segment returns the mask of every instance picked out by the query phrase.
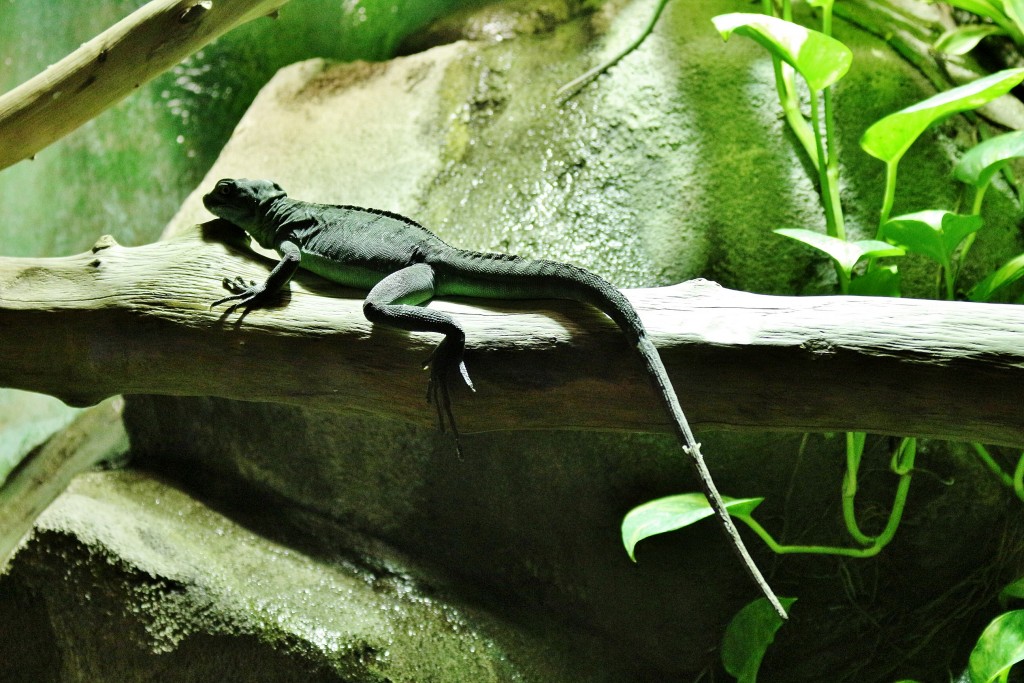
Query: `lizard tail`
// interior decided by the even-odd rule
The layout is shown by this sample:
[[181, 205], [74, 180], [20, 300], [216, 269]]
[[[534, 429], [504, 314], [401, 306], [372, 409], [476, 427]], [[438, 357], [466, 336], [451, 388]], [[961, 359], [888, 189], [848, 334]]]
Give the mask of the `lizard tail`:
[[682, 449], [689, 457], [698, 477], [702, 491], [716, 514], [734, 550], [749, 575], [783, 621], [788, 618], [785, 609], [763, 576], [747, 550], [717, 489], [701, 452], [700, 447], [681, 408], [658, 352], [645, 333], [638, 342], [638, 350], [644, 360], [648, 373], [672, 419], [674, 430], [683, 445]]
[[748, 552], [718, 491], [687, 419], [681, 407], [659, 353], [648, 335], [635, 309], [621, 291], [597, 276], [581, 269], [577, 269], [591, 277], [583, 279], [585, 301], [596, 307], [613, 319], [635, 346], [643, 361], [649, 378], [670, 418], [675, 432], [698, 477], [702, 491], [718, 518], [734, 551], [741, 561], [748, 574], [780, 617], [785, 620], [789, 616]]
[[572, 299], [595, 306], [614, 321], [642, 357], [647, 374], [670, 418], [675, 432], [698, 477], [703, 492], [725, 531], [732, 547], [749, 575], [782, 619], [788, 618], [785, 610], [750, 556], [714, 484], [695, 437], [686, 418], [657, 349], [651, 341], [635, 309], [622, 292], [600, 277], [582, 268], [558, 262], [522, 259], [515, 256], [461, 252], [456, 271], [448, 273], [447, 293], [460, 294], [459, 281], [472, 282], [470, 293], [499, 298], [522, 298], [526, 297]]

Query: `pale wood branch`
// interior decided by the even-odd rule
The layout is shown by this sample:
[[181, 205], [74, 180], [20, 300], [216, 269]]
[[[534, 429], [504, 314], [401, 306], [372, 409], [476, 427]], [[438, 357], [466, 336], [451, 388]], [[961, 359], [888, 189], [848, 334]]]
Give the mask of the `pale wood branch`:
[[[242, 319], [208, 308], [222, 294], [221, 276], [262, 280], [272, 262], [226, 244], [228, 226], [217, 221], [174, 239], [133, 249], [102, 242], [90, 253], [60, 259], [0, 259], [0, 385], [48, 393], [74, 404], [88, 404], [118, 393], [201, 395], [284, 403], [336, 411], [361, 411], [429, 425], [434, 415], [424, 402], [426, 375], [419, 368], [438, 338], [374, 327], [361, 314], [362, 295], [303, 273], [273, 307], [251, 312]], [[1024, 446], [1024, 416], [1018, 395], [1024, 383], [1024, 306], [855, 297], [777, 297], [734, 292], [700, 280], [671, 287], [628, 291], [662, 354], [689, 418], [697, 425], [795, 431], [864, 430]], [[432, 301], [431, 305], [454, 312], [467, 329], [467, 364], [479, 391], [455, 388], [455, 413], [463, 431], [561, 428], [660, 431], [668, 426], [631, 350], [611, 322], [594, 309], [567, 301], [499, 301]]]
[[288, 0], [153, 0], [36, 76], [0, 97], [0, 170], [32, 155], [78, 127], [128, 95], [144, 83], [159, 75], [222, 34], [247, 21], [276, 12]]
[[128, 438], [122, 419], [124, 399], [115, 397], [80, 413], [72, 423], [49, 439], [42, 447], [26, 456], [0, 489], [0, 576], [4, 573], [22, 540], [29, 534], [36, 519], [67, 487], [74, 477], [102, 462], [123, 457], [129, 450]]

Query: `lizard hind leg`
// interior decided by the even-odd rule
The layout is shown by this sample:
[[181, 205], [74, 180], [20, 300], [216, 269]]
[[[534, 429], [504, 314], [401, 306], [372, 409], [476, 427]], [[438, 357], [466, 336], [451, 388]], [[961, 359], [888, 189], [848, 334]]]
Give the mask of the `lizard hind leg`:
[[371, 322], [411, 331], [441, 333], [444, 337], [423, 365], [430, 370], [426, 399], [436, 410], [439, 429], [443, 432], [450, 430], [456, 442], [456, 449], [461, 454], [458, 431], [452, 409], [450, 380], [456, 373], [471, 390], [475, 390], [463, 360], [465, 341], [464, 331], [452, 316], [444, 312], [419, 306], [434, 296], [434, 270], [429, 264], [419, 263], [392, 273], [376, 284], [367, 296], [363, 305], [364, 314]]

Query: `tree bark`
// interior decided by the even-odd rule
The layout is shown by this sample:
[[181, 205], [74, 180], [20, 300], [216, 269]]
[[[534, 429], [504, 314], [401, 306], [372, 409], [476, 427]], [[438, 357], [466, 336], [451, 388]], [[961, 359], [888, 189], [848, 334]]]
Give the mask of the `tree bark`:
[[276, 12], [287, 0], [154, 0], [28, 81], [0, 97], [0, 170], [30, 157], [130, 94], [142, 84], [162, 73], [224, 33], [247, 21]]
[[[403, 332], [371, 325], [361, 314], [362, 294], [301, 272], [271, 307], [229, 316], [209, 303], [223, 295], [222, 276], [262, 280], [273, 263], [243, 249], [238, 229], [216, 220], [172, 240], [128, 249], [104, 237], [90, 252], [62, 259], [0, 258], [0, 385], [48, 393], [75, 405], [91, 404], [115, 394], [211, 395], [235, 399], [284, 403], [335, 411], [361, 411], [428, 425], [435, 417], [424, 401], [426, 375], [420, 367], [438, 340], [436, 335]], [[661, 353], [690, 420], [704, 426], [795, 431], [852, 430], [1024, 446], [1024, 415], [1018, 394], [1024, 383], [1024, 306], [858, 297], [778, 297], [731, 291], [701, 280], [670, 287], [627, 291]], [[495, 301], [469, 299], [430, 302], [455, 314], [467, 330], [467, 364], [478, 392], [453, 385], [455, 416], [464, 432], [554, 428], [661, 431], [669, 427], [637, 360], [611, 321], [585, 305], [561, 301]]]

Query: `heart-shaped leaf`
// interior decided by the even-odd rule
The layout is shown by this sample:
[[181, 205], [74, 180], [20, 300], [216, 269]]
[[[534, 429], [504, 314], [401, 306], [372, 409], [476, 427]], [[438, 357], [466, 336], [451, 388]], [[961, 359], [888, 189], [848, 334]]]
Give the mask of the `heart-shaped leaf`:
[[989, 19], [1008, 33], [1015, 42], [1019, 42], [1022, 36], [1020, 28], [1003, 10], [1004, 5], [1001, 0], [947, 0], [947, 4]]
[[843, 77], [852, 63], [852, 52], [844, 44], [824, 34], [787, 21], [766, 15], [750, 13], [731, 13], [713, 17], [712, 21], [725, 41], [734, 33], [753, 39], [779, 58], [791, 65], [806, 81], [813, 91], [823, 90]]
[[856, 263], [866, 256], [876, 257], [899, 256], [904, 254], [904, 250], [900, 247], [884, 242], [876, 240], [865, 240], [850, 242], [818, 232], [802, 229], [781, 228], [774, 231], [778, 234], [794, 239], [825, 253], [836, 262], [848, 277]]
[[[680, 529], [713, 515], [714, 511], [702, 493], [690, 493], [671, 496], [653, 500], [634, 508], [624, 517], [621, 527], [623, 543], [631, 559], [635, 562], [634, 548], [639, 541], [652, 536]], [[764, 498], [734, 499], [723, 497], [723, 501], [730, 514], [736, 516], [748, 516]]]
[[897, 298], [901, 297], [901, 281], [897, 266], [892, 265], [877, 266], [866, 273], [851, 280], [848, 293], [852, 295], [863, 296], [879, 296]]
[[1015, 664], [1024, 660], [1024, 610], [1015, 610], [1003, 614], [995, 618], [984, 630], [969, 658], [969, 671], [971, 683], [990, 683], [999, 679]]
[[1004, 70], [937, 94], [921, 102], [882, 118], [866, 130], [859, 143], [868, 154], [888, 163], [895, 163], [927, 128], [937, 122], [957, 113], [977, 108], [1006, 93], [1024, 79], [1024, 68]]
[[1015, 257], [1006, 263], [972, 288], [967, 295], [969, 300], [976, 302], [988, 302], [997, 290], [1014, 282], [1024, 276], [1024, 253]]
[[949, 55], [964, 55], [973, 50], [982, 39], [991, 35], [1000, 34], [1006, 35], [1002, 28], [993, 24], [968, 24], [955, 27], [945, 32], [936, 40], [934, 47], [937, 52]]
[[[760, 665], [766, 651], [774, 640], [776, 632], [784, 623], [766, 598], [760, 598], [748, 604], [735, 615], [727, 627], [723, 637], [721, 652], [722, 663], [727, 672], [737, 679], [738, 683], [755, 683]], [[786, 611], [795, 602], [797, 598], [779, 598]]]
[[895, 217], [882, 226], [882, 234], [888, 240], [903, 247], [910, 252], [926, 256], [948, 269], [950, 265], [953, 252], [968, 235], [978, 230], [982, 224], [980, 216], [955, 214], [947, 211], [937, 210], [927, 210]]
[[1013, 158], [1024, 156], [1024, 131], [1013, 131], [983, 141], [964, 154], [954, 169], [954, 176], [963, 182], [979, 188], [986, 186], [990, 183], [992, 178], [1001, 168]]
[[1024, 30], [1024, 1], [1020, 0], [1003, 0], [1001, 4], [1005, 13], [1017, 28], [1019, 36], [1020, 31]]

